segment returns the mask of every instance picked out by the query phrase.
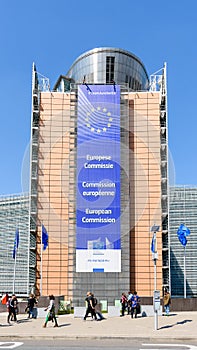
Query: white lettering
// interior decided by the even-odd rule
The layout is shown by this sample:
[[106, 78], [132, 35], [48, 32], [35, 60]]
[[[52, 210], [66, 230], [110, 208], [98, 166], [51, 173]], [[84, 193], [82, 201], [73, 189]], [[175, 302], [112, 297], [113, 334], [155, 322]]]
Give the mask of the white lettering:
[[85, 163], [84, 166], [84, 168], [89, 169], [106, 169], [104, 168], [108, 169], [110, 168], [111, 170], [114, 166], [114, 165], [110, 163], [99, 163], [101, 164], [93, 163], [94, 164]]

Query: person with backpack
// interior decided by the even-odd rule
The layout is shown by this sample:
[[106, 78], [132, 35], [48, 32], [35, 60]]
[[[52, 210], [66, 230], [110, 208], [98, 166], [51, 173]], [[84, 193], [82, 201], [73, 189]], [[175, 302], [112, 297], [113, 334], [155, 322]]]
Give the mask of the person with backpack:
[[105, 319], [101, 312], [101, 304], [98, 304], [98, 300], [97, 299], [94, 295], [95, 294], [92, 294], [93, 300], [93, 307], [94, 305], [96, 316], [97, 314], [99, 318], [96, 319], [99, 320], [103, 320]]
[[90, 312], [93, 319], [97, 320], [96, 311], [95, 313], [95, 308], [94, 304], [95, 304], [94, 298], [91, 292], [87, 292], [87, 296], [86, 296], [85, 300], [87, 304], [86, 312], [84, 317], [83, 320], [85, 321], [89, 314]]

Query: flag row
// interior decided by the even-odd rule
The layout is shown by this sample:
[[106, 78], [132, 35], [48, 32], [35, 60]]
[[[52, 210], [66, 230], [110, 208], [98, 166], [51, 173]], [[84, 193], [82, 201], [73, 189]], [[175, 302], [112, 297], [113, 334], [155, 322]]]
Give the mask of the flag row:
[[[45, 251], [48, 246], [48, 233], [44, 225], [42, 223], [41, 243], [42, 246], [43, 244], [43, 251], [44, 249]], [[19, 230], [17, 227], [15, 234], [14, 245], [12, 255], [13, 259], [16, 259], [16, 257], [19, 245]]]

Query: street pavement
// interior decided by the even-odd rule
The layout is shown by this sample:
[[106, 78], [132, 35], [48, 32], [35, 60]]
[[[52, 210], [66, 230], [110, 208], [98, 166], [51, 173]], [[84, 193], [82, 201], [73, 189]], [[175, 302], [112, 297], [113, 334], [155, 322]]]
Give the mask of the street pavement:
[[76, 318], [71, 314], [58, 316], [59, 328], [54, 328], [54, 323], [49, 321], [46, 328], [42, 327], [44, 320], [43, 318], [32, 319], [28, 319], [26, 314], [19, 314], [17, 317], [19, 322], [11, 322], [11, 325], [7, 324], [7, 313], [0, 313], [0, 338], [5, 337], [12, 337], [16, 339], [24, 338], [33, 339], [45, 338], [50, 339], [64, 338], [69, 339], [83, 339], [87, 338], [96, 339], [108, 339], [112, 338], [117, 339], [126, 338], [147, 339], [145, 340], [157, 339], [166, 341], [175, 340], [180, 340], [184, 341], [189, 340], [197, 340], [197, 311], [191, 312], [174, 312], [169, 315], [171, 316], [158, 316], [158, 329], [155, 330], [155, 316], [144, 317], [140, 317], [132, 319], [128, 314], [123, 317], [109, 317], [105, 314], [106, 319], [101, 321], [92, 321], [89, 316], [86, 321], [80, 318]]

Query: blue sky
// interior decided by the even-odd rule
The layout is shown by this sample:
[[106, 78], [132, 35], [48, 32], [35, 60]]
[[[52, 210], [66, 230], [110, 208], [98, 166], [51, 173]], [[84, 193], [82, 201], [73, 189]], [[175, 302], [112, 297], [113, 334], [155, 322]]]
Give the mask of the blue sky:
[[197, 141], [196, 132], [197, 128], [196, 95], [197, 90], [196, 77], [197, 47], [196, 43], [197, 31], [196, 17], [197, 9], [197, 2], [193, 0], [166, 0], [165, 2], [140, 0], [140, 2], [129, 0], [116, 1], [112, 0], [73, 0], [36, 0], [32, 1], [22, 0], [0, 0], [0, 45], [1, 49], [0, 60], [0, 93], [1, 103], [0, 118], [1, 122], [0, 133], [0, 195], [14, 194], [27, 190], [27, 185], [21, 179], [23, 164], [27, 163], [25, 155], [30, 138], [31, 104], [31, 85], [32, 63], [35, 62], [39, 72], [50, 79], [50, 84], [52, 88], [60, 74], [66, 74], [73, 62], [81, 53], [96, 47], [117, 47], [130, 51], [141, 59], [150, 75], [163, 67], [164, 62], [167, 62], [168, 89], [169, 145], [175, 170], [175, 184], [197, 185], [197, 164], [196, 159]]

